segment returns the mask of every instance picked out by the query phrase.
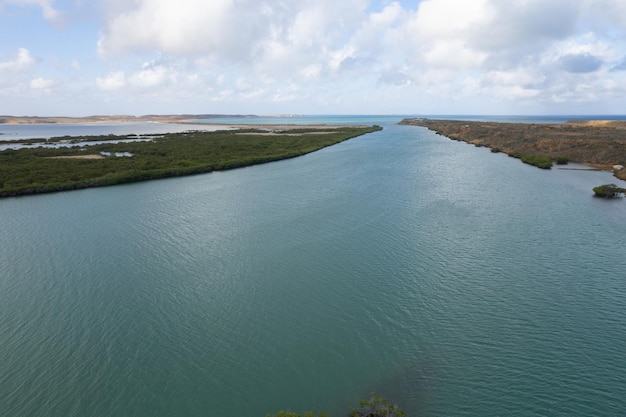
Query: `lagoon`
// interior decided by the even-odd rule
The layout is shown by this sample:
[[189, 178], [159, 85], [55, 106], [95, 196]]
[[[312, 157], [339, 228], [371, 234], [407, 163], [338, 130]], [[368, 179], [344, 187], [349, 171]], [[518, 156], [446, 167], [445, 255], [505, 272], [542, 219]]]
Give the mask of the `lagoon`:
[[190, 130], [205, 130], [212, 131], [226, 128], [226, 126], [190, 123], [188, 124], [183, 124], [147, 122], [120, 122], [116, 123], [83, 123], [31, 124], [0, 124], [0, 140], [5, 141], [16, 141], [25, 139], [42, 138], [48, 139], [53, 137], [68, 136], [79, 136], [122, 135], [151, 135], [155, 134], [183, 132]]
[[448, 140], [421, 128], [395, 125], [395, 120], [367, 118], [369, 124], [382, 124], [385, 129], [294, 159], [229, 171], [118, 186], [0, 200], [0, 408], [6, 415], [69, 416], [262, 416], [282, 409], [328, 411], [338, 417], [373, 390], [386, 396], [415, 416], [608, 416], [625, 415], [626, 379], [626, 290], [624, 248], [625, 200], [608, 201], [592, 197], [592, 186], [617, 180], [605, 172], [540, 170], [488, 150]]

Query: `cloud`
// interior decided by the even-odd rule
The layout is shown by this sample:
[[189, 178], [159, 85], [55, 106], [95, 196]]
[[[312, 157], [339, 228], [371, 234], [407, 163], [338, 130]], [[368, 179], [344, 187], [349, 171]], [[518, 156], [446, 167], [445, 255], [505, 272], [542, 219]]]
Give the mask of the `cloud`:
[[137, 72], [130, 77], [129, 76], [128, 84], [132, 87], [144, 89], [153, 88], [163, 84], [168, 81], [168, 72], [166, 68], [160, 65], [156, 65], [146, 64], [143, 69]]
[[55, 82], [53, 80], [41, 78], [35, 78], [30, 81], [30, 88], [34, 90], [49, 90], [53, 87], [55, 86]]
[[100, 77], [96, 78], [96, 84], [98, 89], [102, 91], [114, 91], [122, 89], [126, 86], [126, 80], [125, 75], [123, 71], [117, 71], [108, 74], [104, 77]]
[[[260, 37], [265, 37], [270, 27], [271, 19], [274, 12], [283, 16], [284, 12], [267, 9], [263, 3], [252, 0], [214, 0], [210, 2], [202, 2], [194, 0], [181, 0], [174, 2], [167, 0], [140, 0], [128, 3], [125, 10], [119, 11], [110, 18], [99, 41], [99, 51], [104, 55], [130, 51], [157, 49], [167, 54], [209, 53], [230, 56], [234, 59], [243, 59]], [[116, 8], [120, 8], [119, 2], [113, 2]]]
[[482, 63], [493, 66], [513, 65], [542, 50], [552, 42], [565, 39], [574, 33], [581, 11], [581, 6], [573, 6], [570, 0], [518, 0], [507, 2], [492, 0], [424, 0], [405, 27], [406, 37], [425, 55], [431, 58], [431, 63], [449, 65], [474, 66]]
[[598, 57], [588, 53], [583, 53], [581, 54], [568, 54], [561, 57], [559, 61], [561, 66], [565, 71], [573, 73], [587, 73], [594, 72], [601, 68], [603, 61]]
[[63, 22], [63, 14], [52, 6], [54, 0], [4, 0], [0, 3], [0, 7], [3, 3], [6, 4], [11, 4], [19, 6], [37, 6], [41, 9], [43, 17], [49, 22], [57, 24]]
[[19, 48], [16, 56], [14, 59], [7, 61], [0, 61], [0, 71], [15, 71], [13, 72], [21, 71], [30, 66], [36, 62], [27, 49], [23, 48]]
[[168, 97], [205, 97], [195, 99], [225, 103], [274, 102], [331, 103], [338, 94], [354, 95], [390, 97], [391, 91], [404, 97], [407, 107], [428, 101], [489, 102], [498, 110], [501, 103], [551, 103], [562, 100], [598, 100], [598, 90], [608, 94], [625, 80], [620, 78], [626, 68], [626, 47], [618, 41], [626, 29], [626, 7], [622, 0], [509, 0], [422, 0], [418, 2], [379, 0], [306, 0], [288, 2], [283, 0], [176, 0], [102, 0], [106, 13], [97, 46], [100, 56], [111, 71], [94, 80], [99, 91], [117, 91], [131, 98], [138, 94], [168, 101]]
[[109, 18], [98, 42], [100, 56], [109, 57], [131, 53], [155, 51], [172, 56], [201, 56], [242, 65], [267, 73], [283, 68], [287, 71], [296, 70], [322, 60], [330, 60], [332, 53], [345, 47], [347, 38], [358, 28], [367, 4], [365, 0], [348, 0], [340, 2], [328, 0], [308, 0], [297, 2], [242, 0], [214, 0], [210, 2], [200, 2], [196, 0], [181, 0], [174, 2], [167, 0], [140, 0], [130, 3], [126, 10], [118, 11]]
[[611, 71], [626, 71], [626, 58], [624, 58], [611, 69]]

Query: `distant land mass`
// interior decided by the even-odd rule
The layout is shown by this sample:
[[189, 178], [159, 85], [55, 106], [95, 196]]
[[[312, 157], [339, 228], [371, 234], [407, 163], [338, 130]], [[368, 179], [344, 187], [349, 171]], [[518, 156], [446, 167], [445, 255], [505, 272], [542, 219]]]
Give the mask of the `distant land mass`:
[[516, 123], [448, 120], [441, 120], [422, 118], [403, 119], [399, 124], [425, 127], [450, 139], [462, 141], [478, 146], [490, 147], [494, 152], [502, 152], [512, 156], [527, 154], [545, 156], [555, 160], [559, 158], [605, 170], [612, 170], [617, 178], [626, 180], [626, 170], [618, 167], [626, 165], [626, 121], [598, 120], [574, 120], [563, 123], [551, 124]]
[[235, 114], [231, 115], [221, 114], [181, 114], [179, 115], [143, 115], [139, 116], [127, 115], [98, 115], [79, 117], [74, 117], [54, 116], [50, 117], [30, 116], [18, 116], [0, 115], [0, 124], [57, 124], [80, 123], [110, 123], [133, 122], [147, 122], [151, 121], [165, 123], [180, 123], [191, 122], [198, 120], [210, 119], [227, 117], [232, 118], [253, 118], [257, 115], [249, 115]]

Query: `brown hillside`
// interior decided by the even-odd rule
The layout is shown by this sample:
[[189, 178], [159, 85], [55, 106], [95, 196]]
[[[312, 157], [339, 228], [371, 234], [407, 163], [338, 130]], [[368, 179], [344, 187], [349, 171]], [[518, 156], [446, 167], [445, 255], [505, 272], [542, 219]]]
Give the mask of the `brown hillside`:
[[[558, 124], [505, 123], [423, 119], [404, 119], [401, 124], [425, 127], [451, 139], [487, 147], [507, 153], [527, 153], [547, 156], [551, 158], [565, 157], [572, 161], [611, 170], [613, 165], [626, 165], [626, 121], [574, 121]], [[626, 170], [614, 172], [618, 178], [626, 180]]]

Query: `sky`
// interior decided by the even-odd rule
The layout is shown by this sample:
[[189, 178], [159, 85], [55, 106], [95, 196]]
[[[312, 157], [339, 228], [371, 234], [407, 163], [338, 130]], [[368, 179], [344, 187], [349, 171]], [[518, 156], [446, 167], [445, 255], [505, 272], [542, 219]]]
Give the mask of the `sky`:
[[0, 0], [0, 115], [59, 116], [174, 114], [446, 114], [523, 115], [626, 114], [626, 1], [622, 0], [121, 0]]

